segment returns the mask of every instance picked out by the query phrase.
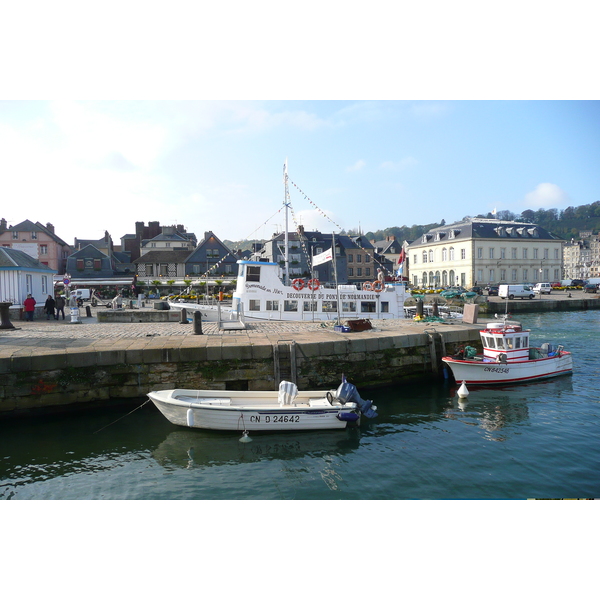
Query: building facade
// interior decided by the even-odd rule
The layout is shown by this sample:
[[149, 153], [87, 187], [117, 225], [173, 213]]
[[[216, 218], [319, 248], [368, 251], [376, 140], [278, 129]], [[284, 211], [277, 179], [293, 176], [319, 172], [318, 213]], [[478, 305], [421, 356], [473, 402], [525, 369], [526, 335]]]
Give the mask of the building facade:
[[468, 218], [463, 221], [433, 229], [408, 246], [409, 280], [414, 287], [435, 288], [459, 285], [467, 288], [474, 285], [547, 282], [561, 281], [564, 241], [535, 224], [488, 219]]
[[595, 236], [590, 234], [579, 240], [570, 239], [572, 240], [565, 244], [563, 252], [564, 256], [564, 279], [587, 279], [600, 277], [600, 236]]
[[54, 226], [49, 222], [45, 226], [38, 222], [34, 223], [30, 220], [26, 220], [14, 226], [7, 227], [7, 222], [3, 217], [0, 221], [0, 246], [17, 250], [24, 252], [44, 265], [61, 274], [65, 272], [67, 260], [73, 249], [63, 240], [55, 234]]

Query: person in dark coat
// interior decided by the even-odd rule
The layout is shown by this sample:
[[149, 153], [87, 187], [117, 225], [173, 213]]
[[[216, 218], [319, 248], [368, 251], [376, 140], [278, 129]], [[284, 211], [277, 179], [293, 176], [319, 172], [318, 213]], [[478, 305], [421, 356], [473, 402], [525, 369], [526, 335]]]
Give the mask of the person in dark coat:
[[47, 300], [46, 298], [44, 309], [47, 315], [47, 320], [49, 320], [51, 315], [54, 319], [55, 303], [55, 299], [50, 295], [48, 295]]
[[62, 318], [64, 321], [65, 317], [64, 309], [65, 305], [65, 300], [63, 296], [61, 295], [57, 295], [55, 301], [55, 306], [56, 310], [55, 319], [58, 320], [59, 318], [60, 313], [62, 312]]
[[23, 303], [25, 309], [26, 315], [25, 321], [33, 321], [33, 317], [35, 309], [36, 302], [34, 298], [33, 298], [31, 294], [27, 294], [27, 297]]

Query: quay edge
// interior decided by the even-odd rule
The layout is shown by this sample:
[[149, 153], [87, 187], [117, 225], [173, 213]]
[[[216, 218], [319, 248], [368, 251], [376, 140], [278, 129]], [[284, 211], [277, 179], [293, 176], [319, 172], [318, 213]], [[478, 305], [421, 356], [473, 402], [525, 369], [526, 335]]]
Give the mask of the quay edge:
[[84, 406], [96, 406], [120, 400], [142, 399], [150, 390], [177, 388], [197, 388], [227, 390], [275, 390], [281, 379], [294, 379], [300, 389], [325, 389], [338, 387], [342, 375], [362, 389], [389, 385], [411, 378], [443, 377], [441, 355], [453, 352], [458, 345], [470, 344], [479, 347], [479, 325], [457, 323], [416, 323], [408, 320], [394, 327], [377, 322], [373, 330], [342, 334], [328, 329], [290, 334], [219, 335], [196, 335], [94, 340], [84, 349], [64, 345], [16, 347], [10, 353], [4, 344], [0, 346], [0, 418], [69, 411]]

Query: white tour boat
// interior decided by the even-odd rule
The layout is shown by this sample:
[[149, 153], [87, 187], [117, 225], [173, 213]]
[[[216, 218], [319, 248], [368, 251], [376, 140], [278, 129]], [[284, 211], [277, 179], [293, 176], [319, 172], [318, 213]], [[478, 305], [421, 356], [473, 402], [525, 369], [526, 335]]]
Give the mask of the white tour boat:
[[404, 304], [407, 294], [404, 284], [378, 282], [368, 282], [359, 288], [355, 285], [323, 285], [316, 279], [307, 280], [296, 278], [287, 285], [282, 282], [282, 270], [278, 263], [238, 260], [239, 272], [231, 306], [172, 302], [168, 303], [172, 309], [200, 310], [203, 320], [212, 321], [224, 320], [265, 321], [323, 321], [338, 319], [392, 319], [405, 318]]
[[338, 389], [326, 392], [312, 391], [299, 391], [293, 382], [281, 381], [278, 391], [240, 391], [188, 390], [184, 389], [153, 391], [147, 395], [167, 419], [173, 424], [193, 428], [236, 431], [256, 431], [342, 429], [350, 425], [359, 425], [361, 416], [373, 418], [378, 415], [371, 401], [363, 400], [353, 384], [344, 381]]
[[443, 357], [442, 361], [449, 366], [456, 381], [479, 385], [504, 384], [533, 381], [573, 373], [572, 354], [564, 350], [563, 346], [544, 343], [538, 348], [529, 346], [530, 329], [522, 329], [521, 324], [515, 321], [507, 321], [506, 316], [503, 321], [487, 323], [486, 329], [479, 331], [483, 347], [483, 355], [476, 355], [474, 348], [467, 347], [456, 355]]

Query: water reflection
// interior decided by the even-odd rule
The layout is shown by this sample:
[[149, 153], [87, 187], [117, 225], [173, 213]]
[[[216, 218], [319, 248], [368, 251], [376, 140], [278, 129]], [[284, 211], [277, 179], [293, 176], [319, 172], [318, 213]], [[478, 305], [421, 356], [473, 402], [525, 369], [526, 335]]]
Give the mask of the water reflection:
[[460, 398], [458, 394], [459, 384], [449, 389], [451, 395], [444, 412], [444, 416], [449, 419], [458, 419], [468, 423], [476, 422], [479, 427], [493, 435], [487, 437], [495, 441], [505, 441], [509, 431], [517, 431], [514, 427], [528, 423], [530, 419], [529, 411], [532, 403], [543, 402], [547, 399], [554, 401], [562, 396], [571, 394], [573, 390], [572, 377], [567, 376], [535, 383], [506, 386], [483, 387], [472, 386], [469, 390], [468, 398]]
[[239, 433], [218, 432], [197, 430], [178, 429], [169, 433], [151, 454], [157, 463], [166, 468], [182, 468], [186, 469], [231, 464], [248, 463], [266, 460], [291, 460], [308, 456], [312, 458], [333, 454], [337, 456], [352, 452], [359, 447], [361, 434], [359, 429], [353, 429], [319, 432], [301, 432], [273, 434], [255, 434], [250, 443], [239, 443]]

